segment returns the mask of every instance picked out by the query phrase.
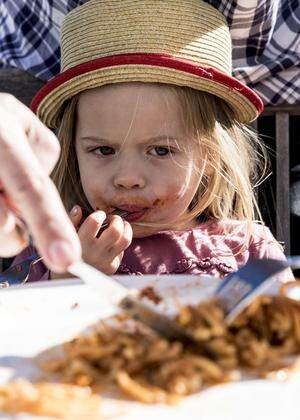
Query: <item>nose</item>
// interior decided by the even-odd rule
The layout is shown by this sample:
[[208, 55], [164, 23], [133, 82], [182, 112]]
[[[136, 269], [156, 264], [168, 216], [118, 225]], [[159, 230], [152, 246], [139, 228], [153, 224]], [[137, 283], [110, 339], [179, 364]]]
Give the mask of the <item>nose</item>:
[[116, 188], [129, 190], [134, 189], [140, 189], [144, 188], [146, 184], [146, 180], [142, 173], [138, 169], [136, 165], [132, 162], [127, 162], [127, 164], [123, 165], [118, 170], [114, 178], [114, 185]]
[[124, 174], [120, 174], [115, 177], [114, 184], [115, 187], [129, 190], [132, 189], [139, 189], [144, 188], [145, 184], [145, 182], [143, 178], [138, 176], [133, 176]]

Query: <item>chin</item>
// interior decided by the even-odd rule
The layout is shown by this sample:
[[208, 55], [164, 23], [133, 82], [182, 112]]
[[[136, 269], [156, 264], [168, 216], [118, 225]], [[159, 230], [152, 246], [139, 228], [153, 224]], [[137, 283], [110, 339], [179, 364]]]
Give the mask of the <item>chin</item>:
[[133, 232], [133, 238], [141, 238], [153, 235], [159, 231], [161, 229], [156, 229], [152, 227], [140, 226], [132, 224], [131, 225]]

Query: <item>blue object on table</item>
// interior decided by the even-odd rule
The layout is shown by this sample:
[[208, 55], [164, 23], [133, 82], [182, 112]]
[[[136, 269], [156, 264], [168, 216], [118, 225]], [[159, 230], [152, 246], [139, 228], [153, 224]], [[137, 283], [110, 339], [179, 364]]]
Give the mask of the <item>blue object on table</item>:
[[268, 288], [275, 280], [274, 275], [277, 274], [290, 266], [293, 261], [285, 261], [270, 259], [260, 259], [256, 260], [250, 259], [245, 265], [237, 271], [227, 276], [216, 290], [215, 296], [219, 301], [224, 309], [226, 314], [226, 321], [229, 323], [241, 312], [246, 308], [254, 297], [262, 294], [264, 290]]
[[40, 259], [40, 257], [37, 253], [33, 253], [30, 257], [17, 264], [13, 265], [2, 273], [0, 273], [0, 288], [4, 288], [12, 285], [16, 285], [25, 283], [28, 277], [29, 272], [32, 265]]

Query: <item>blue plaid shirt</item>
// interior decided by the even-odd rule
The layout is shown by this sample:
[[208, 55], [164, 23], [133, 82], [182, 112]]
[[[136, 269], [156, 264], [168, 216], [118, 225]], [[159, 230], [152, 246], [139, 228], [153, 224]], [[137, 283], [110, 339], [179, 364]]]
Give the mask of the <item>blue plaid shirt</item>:
[[[258, 92], [266, 104], [276, 105], [283, 103], [293, 104], [300, 101], [300, 0], [206, 0], [224, 14], [230, 26], [233, 43], [233, 57], [234, 75], [239, 79]], [[60, 63], [59, 32], [63, 17], [71, 10], [77, 6], [83, 4], [86, 0], [0, 0], [0, 67], [12, 66], [25, 70], [46, 81], [59, 73]]]

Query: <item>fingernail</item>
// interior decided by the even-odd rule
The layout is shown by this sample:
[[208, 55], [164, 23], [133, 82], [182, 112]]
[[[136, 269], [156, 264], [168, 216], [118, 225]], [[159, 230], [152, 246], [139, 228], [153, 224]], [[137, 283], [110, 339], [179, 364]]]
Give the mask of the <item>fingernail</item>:
[[96, 210], [97, 214], [102, 215], [106, 217], [106, 213], [102, 210], [98, 210], [100, 209]]
[[72, 209], [70, 213], [71, 216], [75, 216], [78, 215], [79, 211], [79, 206], [75, 205]]
[[97, 210], [96, 212], [92, 213], [92, 217], [95, 217], [98, 222], [100, 218], [100, 221], [102, 221], [102, 224], [107, 218], [106, 214], [105, 212], [101, 210]]
[[69, 265], [74, 262], [75, 258], [78, 254], [78, 249], [71, 243], [66, 241], [60, 240], [62, 241], [56, 241], [52, 242], [49, 248], [49, 258], [53, 265], [59, 269], [66, 270]]

